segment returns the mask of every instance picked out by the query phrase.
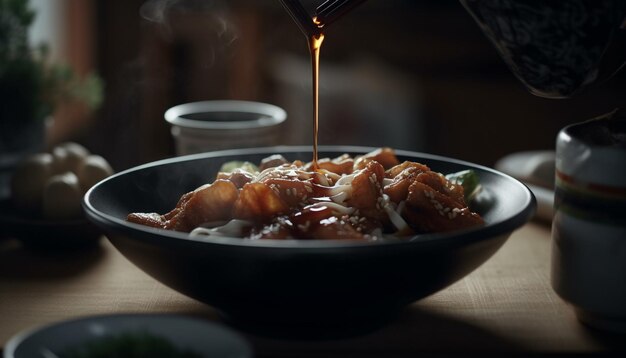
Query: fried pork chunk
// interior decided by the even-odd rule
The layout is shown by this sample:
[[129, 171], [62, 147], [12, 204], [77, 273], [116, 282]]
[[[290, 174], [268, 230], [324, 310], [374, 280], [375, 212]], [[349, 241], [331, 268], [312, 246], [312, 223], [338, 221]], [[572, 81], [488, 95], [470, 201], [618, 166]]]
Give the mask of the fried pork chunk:
[[204, 185], [193, 191], [182, 196], [173, 210], [163, 215], [159, 215], [154, 213], [133, 213], [128, 215], [127, 220], [132, 222], [149, 226], [178, 231], [188, 232], [205, 223], [216, 222], [222, 222], [231, 219], [231, 214], [235, 201], [238, 197], [238, 190], [232, 182], [225, 180], [217, 180], [213, 183]]

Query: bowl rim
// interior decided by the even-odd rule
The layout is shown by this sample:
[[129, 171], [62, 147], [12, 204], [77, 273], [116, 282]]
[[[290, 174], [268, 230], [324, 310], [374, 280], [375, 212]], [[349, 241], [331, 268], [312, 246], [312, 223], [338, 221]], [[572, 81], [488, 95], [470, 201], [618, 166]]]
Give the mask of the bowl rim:
[[[285, 121], [287, 117], [286, 111], [280, 107], [272, 104], [261, 102], [234, 100], [211, 100], [207, 101], [202, 101], [185, 103], [169, 108], [164, 114], [164, 119], [173, 126], [177, 126], [182, 128], [208, 130], [237, 130], [261, 128], [275, 126]], [[252, 120], [236, 121], [208, 121], [188, 119], [183, 117], [184, 115], [202, 113], [210, 113], [213, 112], [224, 112], [257, 114], [261, 117]]]
[[251, 356], [252, 352], [252, 348], [247, 340], [237, 332], [230, 328], [217, 323], [195, 317], [172, 313], [115, 313], [111, 314], [100, 314], [70, 318], [41, 325], [25, 329], [12, 336], [5, 345], [3, 357], [8, 358], [15, 358], [15, 354], [17, 349], [35, 335], [44, 332], [61, 328], [68, 325], [77, 324], [82, 322], [89, 323], [96, 323], [105, 320], [133, 321], [142, 320], [176, 320], [180, 322], [193, 323], [201, 325], [213, 329], [229, 336], [238, 342], [237, 346]]
[[[483, 226], [443, 233], [418, 234], [412, 237], [395, 240], [364, 241], [350, 240], [248, 240], [232, 237], [191, 237], [186, 233], [150, 227], [125, 221], [97, 210], [90, 201], [93, 192], [109, 181], [133, 172], [173, 163], [221, 157], [265, 153], [269, 155], [278, 153], [285, 154], [311, 151], [311, 146], [274, 146], [268, 147], [223, 150], [175, 157], [156, 161], [140, 165], [115, 174], [101, 181], [88, 190], [83, 199], [83, 208], [88, 219], [108, 230], [123, 231], [132, 230], [136, 233], [131, 238], [154, 243], [155, 237], [164, 242], [177, 243], [186, 242], [205, 245], [210, 244], [224, 246], [283, 249], [321, 249], [384, 247], [400, 247], [416, 245], [446, 244], [459, 240], [468, 242], [480, 241], [510, 233], [527, 222], [533, 216], [536, 209], [536, 199], [527, 186], [515, 178], [488, 167], [461, 160], [433, 154], [398, 149], [394, 149], [397, 156], [407, 156], [456, 164], [485, 171], [504, 178], [518, 186], [525, 195], [523, 203], [515, 214], [504, 220]], [[361, 146], [332, 145], [319, 147], [319, 153], [331, 152], [366, 153], [379, 148]]]

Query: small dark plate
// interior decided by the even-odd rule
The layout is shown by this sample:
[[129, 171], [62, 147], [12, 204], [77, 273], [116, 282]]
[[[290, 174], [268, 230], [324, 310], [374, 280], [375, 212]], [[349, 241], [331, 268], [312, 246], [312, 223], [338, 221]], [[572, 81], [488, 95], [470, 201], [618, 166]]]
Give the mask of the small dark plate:
[[[346, 334], [371, 329], [390, 319], [406, 305], [440, 290], [467, 275], [494, 254], [512, 232], [530, 219], [535, 207], [535, 200], [528, 188], [515, 179], [492, 169], [457, 160], [415, 152], [395, 151], [400, 159], [420, 162], [443, 174], [469, 169], [476, 171], [484, 190], [476, 208], [487, 222], [484, 226], [448, 233], [419, 235], [401, 240], [362, 242], [335, 240], [246, 240], [239, 238], [191, 238], [185, 233], [163, 230], [126, 222], [125, 217], [132, 212], [167, 212], [173, 208], [181, 195], [213, 180], [221, 165], [227, 161], [242, 160], [257, 163], [269, 155], [281, 153], [289, 160], [311, 160], [311, 147], [273, 147], [222, 151], [181, 157], [148, 164], [119, 173], [97, 184], [86, 194], [83, 204], [89, 219], [105, 230], [109, 239], [129, 260], [158, 280], [178, 291], [215, 307], [233, 322], [243, 328], [266, 334], [297, 336]], [[340, 147], [321, 147], [320, 157], [335, 157], [344, 153], [355, 155], [366, 153], [376, 148]]]
[[86, 219], [82, 218], [73, 220], [46, 220], [39, 218], [28, 217], [18, 212], [14, 207], [9, 198], [4, 198], [0, 200], [0, 238], [15, 238], [21, 241], [30, 248], [37, 249], [71, 249], [84, 248], [92, 246], [98, 242], [102, 234], [101, 230]]
[[[126, 347], [140, 337], [151, 337], [174, 347], [179, 350], [193, 353], [193, 356], [233, 358], [251, 358], [253, 354], [249, 343], [237, 333], [216, 323], [180, 315], [166, 314], [117, 314], [86, 317], [59, 322], [20, 333], [11, 338], [6, 345], [4, 358], [63, 357], [63, 352], [79, 349], [85, 349], [91, 345], [110, 339], [123, 339]], [[71, 356], [88, 356], [84, 351]], [[94, 352], [94, 356], [103, 356]]]

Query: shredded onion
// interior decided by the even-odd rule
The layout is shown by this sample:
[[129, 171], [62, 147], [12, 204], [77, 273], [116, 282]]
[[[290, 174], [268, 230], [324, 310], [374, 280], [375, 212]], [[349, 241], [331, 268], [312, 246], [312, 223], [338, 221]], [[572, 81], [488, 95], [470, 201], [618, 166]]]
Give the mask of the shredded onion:
[[355, 209], [351, 207], [347, 207], [334, 202], [317, 202], [319, 203], [314, 203], [305, 207], [305, 209], [311, 209], [320, 208], [320, 209], [325, 207], [330, 209], [332, 210], [338, 214], [345, 214], [349, 215], [353, 213], [354, 213]]
[[348, 175], [343, 175], [338, 181], [337, 179], [336, 185], [341, 185], [339, 186], [346, 185], [351, 185], [352, 182], [355, 176], [355, 174], [352, 174]]
[[350, 185], [336, 185], [328, 189], [328, 195], [331, 197], [339, 195], [343, 193], [345, 193], [346, 196], [350, 196], [350, 194], [352, 191], [352, 186]]
[[209, 228], [201, 226], [196, 228], [190, 232], [190, 236], [194, 237], [197, 236], [205, 236], [228, 237], [242, 237], [244, 234], [244, 229], [248, 227], [252, 226], [252, 222], [246, 221], [247, 220], [232, 219], [225, 224], [220, 226]]
[[[402, 232], [410, 228], [404, 219], [398, 212], [394, 206], [393, 202], [391, 202], [389, 197], [387, 194], [383, 194], [382, 199], [383, 197], [384, 203], [382, 206], [389, 218], [392, 224], [399, 230], [396, 231]], [[403, 204], [403, 202], [400, 203]]]
[[[345, 202], [349, 197], [350, 196], [348, 190], [343, 190], [336, 194], [331, 196], [330, 199], [334, 202], [340, 204], [344, 204]], [[351, 187], [348, 188], [351, 189]]]

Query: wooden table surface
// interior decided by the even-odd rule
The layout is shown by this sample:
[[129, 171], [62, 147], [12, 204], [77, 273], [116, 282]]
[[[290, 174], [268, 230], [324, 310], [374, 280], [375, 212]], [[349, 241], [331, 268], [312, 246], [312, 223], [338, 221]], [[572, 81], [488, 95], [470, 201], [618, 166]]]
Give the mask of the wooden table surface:
[[[589, 353], [624, 351], [623, 337], [614, 336], [589, 329], [578, 322], [572, 309], [555, 294], [550, 285], [550, 228], [544, 224], [531, 222], [515, 232], [500, 250], [480, 268], [450, 287], [411, 305], [399, 318], [380, 330], [354, 338], [323, 341], [290, 341], [265, 338], [246, 334], [258, 357], [375, 357], [413, 356], [417, 353], [513, 351], [527, 353]], [[57, 321], [91, 315], [119, 313], [177, 313], [219, 321], [219, 317], [212, 308], [182, 295], [157, 282], [128, 261], [104, 238], [97, 249], [75, 253], [37, 253], [22, 248], [17, 241], [0, 241], [0, 345], [4, 345], [15, 334], [22, 330]]]

